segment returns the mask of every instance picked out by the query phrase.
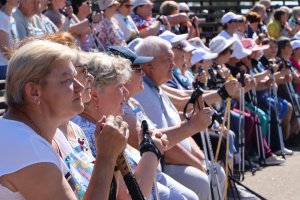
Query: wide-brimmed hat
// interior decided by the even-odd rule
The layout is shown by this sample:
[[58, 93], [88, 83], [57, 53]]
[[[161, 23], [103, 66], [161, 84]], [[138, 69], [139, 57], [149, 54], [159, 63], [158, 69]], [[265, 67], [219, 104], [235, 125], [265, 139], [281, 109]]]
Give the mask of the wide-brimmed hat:
[[253, 39], [248, 38], [246, 39], [241, 40], [241, 42], [244, 48], [248, 49], [252, 51], [258, 51], [267, 49], [271, 46], [269, 44], [265, 45], [257, 45], [254, 41]]
[[196, 49], [195, 47], [190, 44], [187, 40], [183, 40], [182, 42], [181, 40], [181, 44], [185, 47], [183, 49], [185, 50], [183, 51], [190, 52]]
[[234, 43], [234, 40], [232, 39], [226, 40], [224, 37], [220, 36], [216, 36], [218, 37], [213, 38], [209, 44], [209, 47], [212, 53], [218, 53], [218, 54], [220, 53]]
[[232, 12], [229, 12], [224, 15], [223, 16], [221, 20], [222, 25], [224, 25], [231, 20], [242, 20], [242, 15], [237, 15]]
[[166, 40], [172, 44], [173, 43], [179, 42], [187, 39], [188, 38], [188, 34], [183, 34], [177, 35], [167, 30], [165, 31], [160, 35], [158, 36], [161, 38]]
[[121, 4], [116, 0], [98, 0], [98, 4], [100, 9], [103, 10], [104, 10], [108, 7], [114, 4]]
[[122, 56], [130, 60], [131, 60], [132, 64], [141, 64], [149, 62], [154, 59], [151, 57], [139, 56], [137, 55], [127, 47], [125, 46], [108, 46], [107, 49], [109, 51], [113, 53], [111, 54], [122, 54]]
[[142, 5], [153, 5], [153, 3], [149, 0], [134, 0], [133, 3], [133, 8], [135, 8]]
[[193, 66], [196, 62], [200, 62], [202, 60], [208, 60], [215, 59], [218, 55], [218, 53], [213, 53], [206, 51], [202, 48], [197, 48], [197, 49], [193, 51], [193, 55], [191, 59], [192, 64]]
[[241, 59], [251, 54], [252, 52], [251, 50], [244, 48], [240, 40], [236, 39], [235, 39], [234, 43], [234, 47], [232, 49], [233, 51], [230, 57], [231, 58], [236, 57], [234, 58]]

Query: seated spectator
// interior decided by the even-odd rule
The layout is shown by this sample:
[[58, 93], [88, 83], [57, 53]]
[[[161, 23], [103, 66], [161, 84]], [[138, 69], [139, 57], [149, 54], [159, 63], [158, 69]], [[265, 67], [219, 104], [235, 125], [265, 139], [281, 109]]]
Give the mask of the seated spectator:
[[124, 33], [124, 38], [127, 44], [128, 43], [129, 43], [136, 38], [139, 37], [139, 32], [137, 28], [130, 15], [132, 11], [133, 6], [132, 4], [132, 0], [118, 0], [120, 4], [118, 8], [118, 11], [113, 17], [118, 23], [122, 32]]
[[246, 33], [245, 32], [247, 28], [247, 22], [245, 16], [241, 16], [243, 17], [239, 20], [238, 21], [239, 24], [238, 29], [235, 33], [237, 35], [240, 40], [245, 39], [245, 37], [248, 37]]
[[290, 31], [290, 29], [288, 23], [284, 23], [287, 21], [287, 15], [286, 11], [281, 9], [277, 9], [274, 13], [274, 20], [273, 20], [267, 25], [268, 31], [269, 36], [274, 38], [276, 39], [281, 36], [288, 36], [288, 31]]
[[48, 0], [41, 0], [40, 2], [41, 6], [40, 6], [38, 14], [37, 14], [41, 19], [44, 25], [44, 27], [46, 31], [48, 34], [52, 34], [58, 32], [59, 30], [55, 24], [45, 15], [44, 16], [43, 11], [47, 10], [48, 9], [48, 5], [50, 1]]
[[99, 0], [98, 3], [100, 9], [103, 10], [103, 20], [97, 25], [96, 29], [99, 33], [97, 37], [103, 46], [104, 49], [99, 49], [104, 51], [108, 46], [115, 46], [126, 45], [123, 32], [121, 30], [117, 22], [113, 17], [117, 12], [117, 7], [119, 4], [119, 2], [115, 0]]
[[39, 8], [40, 4], [39, 0], [21, 0], [18, 8], [13, 12], [12, 16], [14, 17], [19, 35], [19, 37], [22, 41], [25, 37], [34, 36], [41, 36], [45, 34], [46, 32], [43, 23], [41, 19], [37, 14], [39, 12]]
[[267, 17], [266, 11], [266, 7], [264, 5], [260, 4], [256, 4], [251, 10], [251, 11], [255, 12], [261, 16], [262, 16], [262, 20], [259, 24], [258, 26], [259, 32], [265, 34], [267, 37], [268, 30], [265, 22], [264, 21], [266, 15]]
[[[61, 28], [61, 26], [63, 26], [63, 30], [68, 31], [65, 27], [69, 27], [70, 23], [76, 23], [79, 21], [76, 19], [72, 16], [73, 11], [71, 6], [70, 5], [66, 5], [66, 1], [62, 1], [54, 0], [48, 4], [48, 8], [44, 14], [46, 16], [59, 28]], [[65, 13], [70, 19], [66, 25], [66, 16], [61, 13], [59, 9], [60, 9], [65, 12]]]
[[[86, 103], [84, 111], [80, 114], [71, 119], [81, 127], [82, 127], [89, 141], [93, 155], [98, 157], [97, 152], [94, 151], [96, 146], [94, 136], [95, 122], [102, 118], [111, 114], [115, 115], [115, 116], [123, 114], [124, 99], [128, 92], [123, 83], [125, 83], [131, 75], [132, 70], [130, 67], [130, 63], [127, 59], [111, 56], [104, 54], [96, 54], [89, 57], [87, 64], [92, 75], [95, 75], [95, 81], [91, 83], [91, 102]], [[152, 137], [155, 144], [156, 144], [155, 148], [159, 149], [156, 154], [147, 149], [140, 158], [140, 152], [139, 152], [128, 145], [125, 151], [129, 158], [132, 166], [134, 170], [134, 174], [142, 192], [146, 199], [153, 199], [155, 195], [152, 190], [153, 181], [159, 160], [161, 156], [161, 152], [165, 150], [167, 142], [165, 136], [161, 135], [161, 139], [156, 137], [155, 132]], [[120, 185], [118, 191], [117, 197], [123, 197], [131, 198], [128, 192], [122, 176], [117, 176], [115, 177]], [[140, 58], [146, 61], [152, 58]], [[128, 129], [128, 125], [124, 124], [126, 130]], [[142, 143], [140, 136], [138, 144]], [[116, 186], [115, 189], [119, 186]]]
[[[173, 61], [174, 57], [171, 44], [158, 37], [152, 36], [146, 38], [136, 46], [136, 54], [140, 56], [154, 56], [153, 60], [143, 66], [143, 71], [147, 74], [144, 78], [144, 91], [137, 94], [134, 97], [142, 106], [146, 114], [157, 126], [157, 128], [165, 128], [181, 124], [181, 120], [178, 112], [166, 94], [161, 88], [160, 86], [172, 79], [172, 68], [175, 66]], [[207, 176], [202, 172], [206, 171], [206, 167], [200, 160], [204, 159], [204, 155], [193, 139], [190, 137], [183, 140], [177, 145], [167, 151], [166, 150], [165, 167], [165, 173], [169, 175], [184, 186], [192, 190], [202, 199], [210, 199], [211, 195], [208, 182], [207, 181]], [[220, 184], [221, 194], [224, 195], [225, 189], [223, 181], [224, 181], [224, 172], [217, 164], [218, 174]]]
[[[76, 186], [65, 165], [51, 145], [53, 137], [59, 125], [77, 113], [83, 111], [83, 105], [81, 99], [81, 93], [84, 87], [75, 79], [76, 71], [71, 61], [76, 57], [76, 53], [68, 47], [46, 41], [32, 41], [22, 46], [12, 55], [8, 67], [6, 86], [6, 101], [10, 108], [0, 120], [1, 126], [0, 136], [6, 141], [0, 148], [7, 153], [0, 155], [2, 162], [0, 176], [1, 197], [7, 199], [34, 199], [38, 197], [58, 199], [78, 199], [73, 192]], [[95, 168], [91, 176], [91, 180], [84, 198], [89, 199], [108, 199], [109, 189], [113, 174], [113, 170], [115, 163], [110, 161], [115, 160], [125, 146], [126, 142], [123, 129], [114, 117], [110, 116], [105, 120], [99, 121], [95, 134], [99, 155], [95, 163]], [[106, 142], [112, 138], [111, 142]]]
[[292, 16], [288, 21], [291, 27], [293, 28], [298, 24], [296, 23], [300, 23], [299, 18], [300, 20], [300, 6], [295, 6], [294, 8], [293, 6]]
[[[98, 48], [94, 46], [93, 30], [95, 29], [96, 24], [100, 22], [102, 19], [102, 13], [98, 12], [96, 13], [92, 13], [92, 4], [90, 1], [82, 0], [71, 0], [72, 4], [73, 12], [81, 23], [85, 24], [85, 26], [86, 32], [85, 30], [86, 35], [82, 34], [82, 31], [79, 36], [81, 49], [85, 51], [89, 51], [93, 48]], [[71, 33], [73, 28], [71, 25], [70, 29]]]
[[8, 59], [5, 59], [7, 51], [6, 47], [7, 48], [12, 48], [14, 40], [19, 39], [18, 32], [16, 26], [15, 19], [11, 16], [13, 8], [18, 7], [19, 4], [13, 0], [3, 0], [1, 2], [0, 19], [1, 17], [0, 24], [0, 79], [5, 79], [6, 77], [6, 72], [8, 61]]
[[292, 37], [300, 30], [300, 25], [298, 24], [294, 24], [296, 25], [292, 27], [288, 22], [288, 21], [290, 17], [290, 9], [286, 6], [281, 6], [280, 9], [284, 10], [286, 14], [286, 18], [285, 19], [284, 24], [287, 24], [288, 25], [288, 29], [287, 30], [288, 34], [284, 35], [291, 38]]
[[[295, 68], [296, 69], [297, 69], [299, 73], [300, 69], [300, 41], [298, 40], [296, 40], [291, 42], [293, 52], [290, 58], [289, 59], [289, 60]], [[297, 91], [299, 94], [300, 90], [300, 83], [297, 83]]]
[[273, 18], [274, 10], [275, 9], [271, 8], [271, 0], [261, 0], [255, 5], [259, 6], [263, 6], [264, 8], [264, 13], [259, 13], [263, 18], [263, 22], [265, 25], [269, 23]]
[[151, 35], [154, 36], [159, 35], [165, 31], [166, 30], [170, 30], [170, 25], [166, 16], [161, 16], [156, 19], [151, 17], [152, 16], [152, 12], [153, 4], [150, 0], [134, 0], [133, 3], [133, 12], [131, 15], [132, 18], [140, 33], [140, 38], [144, 38]]
[[258, 26], [262, 21], [262, 17], [258, 14], [256, 12], [250, 11], [251, 12], [247, 13], [246, 18], [247, 23], [247, 27], [245, 31], [247, 38], [258, 39], [262, 39], [267, 35], [260, 35], [260, 29], [259, 31]]
[[[180, 28], [180, 24], [183, 23], [186, 25], [188, 19], [188, 18], [187, 14], [183, 13], [179, 13], [179, 5], [174, 1], [165, 1], [161, 4], [159, 13], [162, 15], [167, 16], [169, 23], [171, 27], [171, 31], [176, 34], [182, 34]], [[186, 28], [184, 31], [184, 33], [188, 33], [187, 25]]]

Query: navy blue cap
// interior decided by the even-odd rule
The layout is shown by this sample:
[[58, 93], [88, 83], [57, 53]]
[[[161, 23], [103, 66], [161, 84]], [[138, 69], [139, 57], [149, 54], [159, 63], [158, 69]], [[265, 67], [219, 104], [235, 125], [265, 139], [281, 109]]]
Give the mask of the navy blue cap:
[[149, 62], [154, 59], [152, 58], [154, 57], [149, 57], [139, 56], [137, 55], [127, 47], [125, 46], [108, 46], [107, 48], [108, 52], [110, 52], [115, 55], [119, 55], [130, 60], [132, 63], [133, 64], [141, 64]]

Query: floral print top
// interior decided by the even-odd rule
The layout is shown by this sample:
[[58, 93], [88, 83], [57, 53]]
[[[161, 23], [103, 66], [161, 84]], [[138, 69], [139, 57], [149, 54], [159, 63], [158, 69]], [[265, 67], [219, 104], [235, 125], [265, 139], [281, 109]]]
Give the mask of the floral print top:
[[[124, 35], [120, 28], [119, 27], [116, 20], [112, 18], [110, 22], [109, 19], [105, 17], [103, 17], [103, 19], [98, 25], [96, 28], [96, 29], [99, 33], [97, 37], [105, 49], [109, 46], [121, 46], [126, 45], [126, 43], [124, 39]], [[101, 51], [104, 49], [100, 49]]]

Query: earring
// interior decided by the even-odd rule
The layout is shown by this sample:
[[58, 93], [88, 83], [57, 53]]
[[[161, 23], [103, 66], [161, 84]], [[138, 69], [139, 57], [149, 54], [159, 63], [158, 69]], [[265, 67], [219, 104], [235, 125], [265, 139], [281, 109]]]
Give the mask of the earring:
[[98, 110], [98, 106], [95, 106], [95, 110]]
[[40, 105], [40, 101], [38, 99], [37, 101], [37, 105], [39, 106]]

